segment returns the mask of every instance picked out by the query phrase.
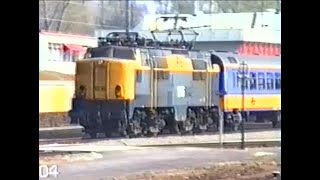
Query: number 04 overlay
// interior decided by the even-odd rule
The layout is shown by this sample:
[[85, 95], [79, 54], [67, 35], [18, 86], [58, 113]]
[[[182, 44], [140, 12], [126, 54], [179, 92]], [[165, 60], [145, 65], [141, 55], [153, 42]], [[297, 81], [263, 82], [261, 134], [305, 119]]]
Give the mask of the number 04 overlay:
[[59, 174], [58, 170], [58, 166], [56, 165], [39, 165], [39, 178], [47, 178], [52, 177], [57, 178]]

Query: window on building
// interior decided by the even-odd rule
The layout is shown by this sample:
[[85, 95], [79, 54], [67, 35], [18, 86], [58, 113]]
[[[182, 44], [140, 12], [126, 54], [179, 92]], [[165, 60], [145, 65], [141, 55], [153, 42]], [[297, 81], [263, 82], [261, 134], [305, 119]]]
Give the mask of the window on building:
[[80, 59], [82, 59], [86, 50], [84, 46], [67, 44], [49, 43], [48, 44], [48, 59], [49, 61], [60, 62], [74, 62]]
[[267, 73], [267, 89], [269, 90], [273, 90], [274, 88], [274, 81], [273, 74], [271, 73]]
[[275, 89], [281, 89], [281, 73], [275, 73]]
[[249, 79], [250, 83], [250, 90], [254, 90], [257, 89], [257, 84], [256, 73], [252, 72], [250, 72], [250, 81]]
[[258, 73], [258, 89], [261, 90], [265, 89], [265, 74], [263, 73]]
[[236, 74], [237, 84], [236, 88], [237, 86], [237, 88], [241, 88], [241, 74], [238, 72], [234, 73]]
[[53, 43], [49, 43], [48, 46], [48, 51], [49, 49], [48, 53], [49, 53], [48, 55], [49, 59], [47, 60], [52, 61], [59, 62], [63, 61], [63, 45], [61, 44]]

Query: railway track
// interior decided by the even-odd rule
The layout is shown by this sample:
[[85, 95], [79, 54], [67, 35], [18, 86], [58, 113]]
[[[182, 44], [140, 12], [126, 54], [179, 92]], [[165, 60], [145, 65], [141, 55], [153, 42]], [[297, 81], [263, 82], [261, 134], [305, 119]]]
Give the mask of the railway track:
[[[54, 148], [45, 148], [39, 149], [39, 156], [43, 157], [47, 157], [59, 155], [83, 154], [94, 153], [101, 153], [113, 151], [124, 151], [131, 150], [137, 148], [173, 148], [182, 147], [205, 148], [239, 148], [241, 143], [240, 139], [235, 141], [227, 141], [222, 144], [218, 142], [193, 143], [179, 144], [174, 144], [152, 145], [146, 145], [128, 146], [120, 148], [115, 148], [111, 146], [105, 146], [101, 150], [101, 146], [93, 147], [87, 149], [86, 145], [78, 147], [77, 146], [73, 146], [69, 144], [61, 149], [61, 146], [57, 148], [53, 147]], [[278, 137], [278, 139], [258, 139], [246, 140], [245, 145], [246, 148], [277, 147], [281, 147], [281, 141]]]
[[[39, 139], [39, 145], [50, 144], [70, 144], [87, 143], [91, 143], [108, 140], [116, 140], [129, 139], [133, 139], [146, 138], [144, 137], [124, 138], [125, 137], [106, 138], [105, 136], [101, 135], [94, 139], [92, 139], [88, 137], [81, 137], [61, 138], [43, 139]], [[263, 129], [256, 129], [246, 130], [245, 132], [247, 133], [252, 132], [252, 133], [256, 132], [260, 132], [272, 130], [280, 130], [280, 128], [267, 128]], [[171, 137], [179, 137], [183, 136], [187, 137], [194, 136], [189, 134], [184, 135], [168, 134], [162, 134], [164, 135], [159, 135], [156, 137], [164, 137], [162, 138]], [[197, 136], [213, 135], [217, 135], [220, 133], [218, 132], [206, 132], [208, 133], [197, 134]], [[239, 134], [239, 132], [225, 132], [224, 135], [233, 134]]]
[[46, 139], [39, 139], [39, 145], [48, 144], [71, 144], [80, 143], [84, 140], [83, 137], [75, 137], [71, 138], [62, 138]]

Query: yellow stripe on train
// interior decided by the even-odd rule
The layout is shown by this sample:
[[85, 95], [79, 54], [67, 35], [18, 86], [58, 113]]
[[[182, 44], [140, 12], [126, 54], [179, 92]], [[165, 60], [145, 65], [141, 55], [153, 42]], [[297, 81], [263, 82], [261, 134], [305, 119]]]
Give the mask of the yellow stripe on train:
[[61, 112], [68, 112], [71, 108], [72, 100], [71, 102], [74, 92], [74, 81], [39, 81], [39, 113]]
[[[244, 105], [246, 110], [254, 111], [271, 110], [281, 110], [281, 95], [245, 95]], [[234, 109], [242, 109], [242, 96], [240, 95], [227, 95], [222, 99], [221, 100], [221, 106], [224, 111], [231, 111]]]

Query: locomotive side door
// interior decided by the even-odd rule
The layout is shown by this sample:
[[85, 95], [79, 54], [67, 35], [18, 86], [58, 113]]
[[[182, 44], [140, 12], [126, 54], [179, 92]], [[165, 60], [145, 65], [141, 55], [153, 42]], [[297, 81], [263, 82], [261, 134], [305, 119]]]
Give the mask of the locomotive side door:
[[93, 75], [93, 83], [94, 91], [93, 95], [94, 95], [93, 99], [106, 99], [107, 94], [106, 89], [107, 89], [106, 84], [108, 70], [107, 72], [107, 63], [104, 61], [95, 61], [97, 62], [92, 62], [94, 63], [93, 68], [94, 68]]

